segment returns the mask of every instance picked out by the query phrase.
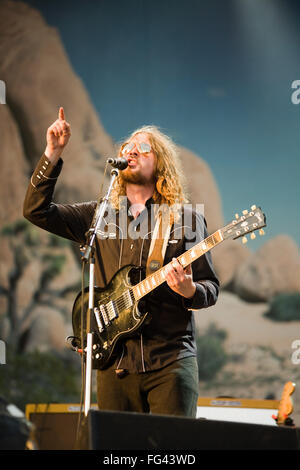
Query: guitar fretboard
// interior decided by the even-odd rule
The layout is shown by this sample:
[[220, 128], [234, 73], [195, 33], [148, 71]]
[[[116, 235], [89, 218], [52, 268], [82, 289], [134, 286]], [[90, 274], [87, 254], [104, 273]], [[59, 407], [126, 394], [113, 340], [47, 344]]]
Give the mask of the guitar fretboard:
[[[180, 255], [177, 259], [183, 268], [187, 267], [187, 266], [200, 257], [205, 253], [209, 251], [218, 244], [224, 240], [220, 229], [204, 240], [200, 242], [184, 253]], [[139, 300], [164, 282], [165, 282], [165, 268], [172, 263], [168, 263], [168, 264], [159, 269], [131, 288], [134, 296], [135, 300]]]

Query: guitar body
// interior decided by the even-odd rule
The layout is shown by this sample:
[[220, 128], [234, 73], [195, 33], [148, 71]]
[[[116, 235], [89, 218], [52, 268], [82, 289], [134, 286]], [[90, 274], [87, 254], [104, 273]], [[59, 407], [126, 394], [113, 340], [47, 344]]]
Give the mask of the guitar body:
[[[94, 309], [91, 313], [91, 331], [94, 335], [93, 340], [94, 347], [93, 352], [93, 366], [98, 369], [103, 369], [110, 360], [117, 344], [120, 340], [132, 336], [141, 328], [149, 314], [139, 310], [139, 302], [135, 301], [130, 293], [131, 289], [130, 272], [137, 268], [131, 264], [120, 269], [114, 276], [106, 288], [94, 287]], [[86, 328], [87, 314], [89, 310], [89, 288], [86, 287], [83, 294], [84, 311], [83, 326], [82, 332], [82, 293], [80, 292], [77, 296], [74, 303], [72, 313], [72, 323], [74, 335], [78, 345], [81, 345], [81, 340], [82, 334], [85, 341], [87, 332]], [[97, 312], [100, 317], [103, 331], [100, 331], [96, 318]]]

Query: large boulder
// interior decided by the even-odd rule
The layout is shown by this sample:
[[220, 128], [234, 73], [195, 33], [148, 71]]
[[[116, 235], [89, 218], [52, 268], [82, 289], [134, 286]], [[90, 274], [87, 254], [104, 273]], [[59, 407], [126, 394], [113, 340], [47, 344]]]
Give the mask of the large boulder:
[[[22, 204], [27, 184], [26, 178], [27, 166], [22, 144], [22, 139], [19, 132], [18, 125], [8, 106], [4, 104], [0, 106], [0, 143], [1, 165], [0, 188], [0, 197], [1, 201], [0, 212], [0, 227], [1, 231], [6, 227], [22, 217]], [[0, 286], [6, 292], [11, 281], [14, 264], [14, 255], [13, 251], [14, 239], [14, 235], [10, 238], [1, 234]], [[8, 308], [7, 297], [1, 294], [0, 299], [0, 337], [3, 338], [8, 331], [8, 322], [4, 320], [4, 315]]]
[[45, 306], [45, 307], [37, 309], [35, 317], [32, 321], [30, 330], [26, 344], [26, 351], [33, 351], [37, 349], [44, 352], [54, 349], [58, 351], [63, 349], [65, 346], [65, 339], [68, 333], [68, 327], [62, 315], [56, 310]]
[[180, 156], [182, 161], [183, 168], [187, 179], [188, 191], [191, 202], [195, 204], [203, 205], [203, 211], [207, 222], [209, 234], [218, 229], [225, 224], [222, 213], [222, 204], [220, 194], [214, 177], [207, 163], [197, 155], [185, 148], [179, 147]]
[[[72, 133], [70, 141], [64, 152], [64, 170], [58, 181], [56, 196], [62, 202], [72, 202], [80, 200], [88, 200], [97, 198], [106, 158], [115, 154], [116, 144], [106, 132], [93, 106], [83, 83], [73, 70], [57, 30], [47, 24], [39, 12], [25, 3], [5, 0], [0, 3], [0, 29], [1, 33], [0, 54], [5, 57], [0, 70], [1, 79], [5, 81], [7, 86], [7, 101], [21, 132], [26, 157], [31, 171], [45, 148], [46, 129], [57, 117], [59, 107], [64, 106], [67, 120], [71, 123]], [[223, 224], [221, 200], [213, 175], [205, 161], [186, 149], [179, 148], [186, 175], [192, 202], [204, 204], [209, 230], [214, 231]]]
[[0, 226], [6, 225], [11, 223], [18, 219], [22, 216], [22, 206], [21, 201], [23, 200], [27, 185], [27, 177], [28, 167], [23, 149], [22, 140], [19, 131], [19, 127], [10, 109], [7, 105], [0, 105], [0, 141], [1, 157], [0, 198], [2, 202], [0, 208]]
[[219, 279], [221, 288], [225, 288], [231, 290], [233, 289], [233, 282], [236, 275], [237, 271], [244, 262], [251, 256], [251, 252], [246, 246], [241, 244], [238, 239], [237, 241], [231, 240], [227, 240], [222, 243], [213, 249], [212, 253], [212, 257], [215, 270]]
[[97, 198], [106, 156], [110, 156], [114, 153], [115, 145], [104, 129], [81, 80], [73, 71], [57, 30], [47, 24], [39, 12], [24, 3], [5, 0], [0, 3], [0, 29], [1, 33], [0, 54], [2, 58], [0, 72], [1, 79], [6, 83], [7, 95], [7, 102], [18, 124], [22, 137], [26, 157], [32, 170], [45, 148], [46, 130], [57, 117], [59, 106], [65, 107], [66, 119], [71, 123], [72, 137], [64, 153], [65, 169], [58, 183], [58, 189], [64, 201], [71, 202], [80, 199], [88, 199]]
[[[224, 226], [224, 221], [221, 197], [214, 177], [209, 166], [203, 159], [186, 148], [180, 147], [179, 150], [185, 174], [187, 178], [188, 191], [192, 204], [203, 204], [203, 210], [207, 225], [208, 232], [210, 234]], [[221, 287], [230, 287], [237, 269], [248, 257], [250, 253], [249, 249], [237, 241], [228, 240], [215, 247], [211, 252], [215, 269], [220, 282]]]
[[236, 273], [234, 281], [234, 291], [242, 298], [248, 301], [268, 301], [274, 296], [280, 293], [300, 292], [300, 254], [297, 244], [287, 235], [280, 235], [265, 243], [259, 250], [251, 255], [239, 268]]

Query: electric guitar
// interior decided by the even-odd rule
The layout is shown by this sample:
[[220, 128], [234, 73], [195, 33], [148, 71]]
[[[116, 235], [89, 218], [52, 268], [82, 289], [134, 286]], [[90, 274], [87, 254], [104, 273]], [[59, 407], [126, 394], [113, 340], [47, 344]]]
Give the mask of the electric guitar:
[[[139, 306], [140, 300], [160, 285], [165, 282], [165, 265], [136, 284], [132, 284], [130, 274], [136, 267], [128, 264], [117, 272], [105, 288], [94, 287], [94, 307], [92, 313], [89, 309], [89, 291], [88, 287], [78, 294], [74, 303], [72, 313], [73, 339], [72, 344], [76, 350], [83, 352], [85, 347], [87, 314], [90, 314], [90, 323], [93, 334], [93, 368], [103, 369], [108, 363], [119, 340], [131, 336], [142, 328], [148, 316], [148, 312], [144, 312]], [[259, 207], [252, 206], [250, 211], [245, 210], [240, 218], [237, 213], [235, 219], [203, 240], [181, 255], [177, 259], [184, 268], [222, 242], [227, 239], [237, 239], [241, 237], [246, 241], [246, 234], [251, 233], [251, 238], [255, 238], [255, 231], [259, 230], [260, 235], [264, 234], [263, 228], [266, 224], [266, 216]], [[84, 314], [82, 319], [82, 304]], [[92, 329], [92, 322], [95, 327]]]

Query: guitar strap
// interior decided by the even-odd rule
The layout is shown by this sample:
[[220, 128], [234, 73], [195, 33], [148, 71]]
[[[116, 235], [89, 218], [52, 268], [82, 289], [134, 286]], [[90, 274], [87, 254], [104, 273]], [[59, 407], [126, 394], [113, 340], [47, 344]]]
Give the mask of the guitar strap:
[[163, 266], [163, 263], [171, 228], [170, 217], [170, 211], [164, 207], [162, 210], [160, 209], [156, 219], [156, 223], [154, 229], [149, 251], [146, 267], [146, 277], [154, 272]]
[[[154, 272], [162, 266], [168, 241], [169, 239], [171, 226], [170, 221], [170, 212], [164, 208], [159, 210], [159, 212], [157, 216], [149, 251], [146, 267], [146, 277]], [[129, 372], [124, 369], [119, 368], [123, 355], [122, 355], [116, 370], [115, 371], [116, 375], [121, 378]]]

